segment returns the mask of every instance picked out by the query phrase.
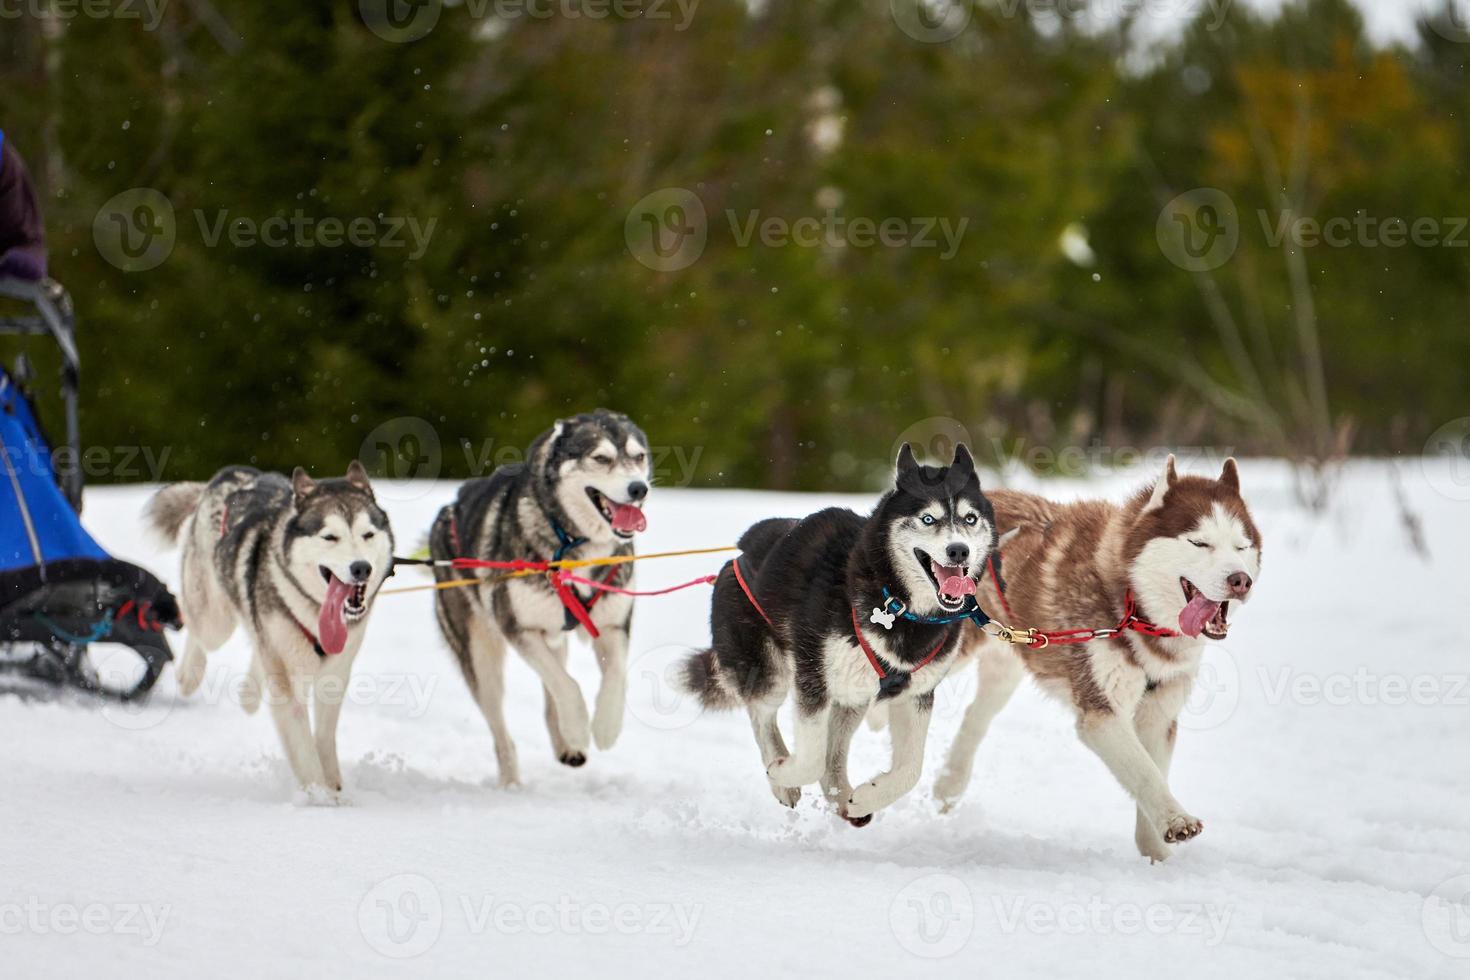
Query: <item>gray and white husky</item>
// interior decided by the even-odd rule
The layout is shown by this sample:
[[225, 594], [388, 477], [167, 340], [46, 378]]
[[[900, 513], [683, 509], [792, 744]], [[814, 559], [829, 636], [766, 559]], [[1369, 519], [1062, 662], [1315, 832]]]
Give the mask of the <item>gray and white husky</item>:
[[170, 543], [183, 537], [180, 605], [187, 629], [185, 653], [177, 668], [180, 692], [191, 695], [204, 679], [206, 655], [223, 645], [242, 623], [253, 645], [251, 672], [241, 690], [242, 705], [251, 713], [258, 707], [264, 688], [288, 761], [298, 784], [312, 796], [328, 796], [343, 788], [336, 748], [336, 728], [352, 665], [363, 638], [373, 600], [392, 567], [393, 539], [387, 516], [376, 503], [364, 468], [354, 460], [343, 479], [314, 480], [298, 467], [291, 478], [242, 466], [222, 468], [208, 483], [176, 483], [163, 488], [151, 499], [146, 516], [152, 527]]
[[[770, 788], [780, 804], [796, 806], [803, 786], [817, 781], [842, 816], [858, 827], [912, 789], [919, 781], [936, 686], [954, 663], [963, 626], [975, 612], [975, 594], [996, 543], [995, 514], [981, 487], [968, 449], [961, 444], [948, 467], [920, 466], [906, 443], [898, 458], [894, 485], [867, 517], [843, 508], [830, 508], [801, 519], [767, 519], [749, 528], [738, 541], [743, 554], [723, 568], [715, 584], [711, 613], [712, 647], [686, 661], [683, 685], [708, 709], [744, 707], [749, 714]], [[892, 763], [888, 771], [854, 789], [847, 779], [849, 743], [862, 717], [875, 705], [887, 705], [892, 727]], [[788, 751], [777, 724], [777, 711], [792, 692], [796, 703], [795, 748]]]
[[[518, 756], [503, 715], [506, 646], [513, 646], [540, 677], [545, 693], [545, 718], [556, 758], [567, 766], [584, 765], [591, 737], [599, 749], [610, 749], [620, 734], [624, 718], [631, 597], [573, 586], [597, 635], [592, 635], [562, 602], [545, 575], [508, 578], [499, 572], [480, 570], [478, 586], [437, 590], [436, 608], [439, 625], [492, 732], [502, 786], [519, 783]], [[650, 457], [647, 437], [627, 416], [602, 409], [560, 421], [533, 441], [526, 461], [499, 467], [490, 476], [469, 481], [460, 488], [456, 501], [441, 510], [430, 533], [430, 552], [436, 560], [463, 557], [500, 561], [520, 559], [584, 559], [633, 554], [633, 536], [647, 527], [642, 507], [649, 493]], [[590, 726], [582, 691], [567, 670], [567, 635], [574, 630], [591, 640], [603, 676]], [[578, 573], [624, 589], [632, 583], [632, 563]], [[439, 581], [467, 577], [465, 572], [436, 566]]]

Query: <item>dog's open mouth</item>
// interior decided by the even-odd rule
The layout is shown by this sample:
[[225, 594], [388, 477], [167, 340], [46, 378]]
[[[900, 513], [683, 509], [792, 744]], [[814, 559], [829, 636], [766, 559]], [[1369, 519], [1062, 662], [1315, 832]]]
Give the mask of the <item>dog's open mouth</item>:
[[939, 562], [917, 547], [913, 553], [934, 586], [937, 601], [942, 609], [948, 612], [955, 612], [964, 608], [967, 598], [975, 595], [977, 590], [976, 581], [971, 577], [968, 565], [947, 565]]
[[1208, 598], [1189, 579], [1181, 577], [1180, 582], [1186, 603], [1179, 615], [1179, 626], [1181, 631], [1192, 638], [1203, 635], [1207, 638], [1217, 640], [1226, 638], [1229, 629], [1228, 616], [1229, 600], [1214, 601]]
[[326, 594], [322, 602], [318, 623], [317, 642], [326, 654], [339, 654], [346, 646], [349, 623], [356, 622], [366, 614], [367, 583], [349, 584], [338, 578], [325, 566], [318, 567], [326, 585]]
[[623, 538], [632, 538], [634, 534], [645, 530], [647, 525], [646, 518], [640, 506], [629, 503], [618, 503], [592, 487], [587, 487], [586, 492], [603, 517], [608, 521], [616, 535]]

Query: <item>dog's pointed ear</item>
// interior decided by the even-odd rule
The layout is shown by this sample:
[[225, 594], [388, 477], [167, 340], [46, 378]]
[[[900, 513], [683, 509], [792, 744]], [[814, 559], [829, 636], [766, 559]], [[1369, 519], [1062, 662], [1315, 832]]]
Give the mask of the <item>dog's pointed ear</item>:
[[1225, 460], [1218, 482], [1222, 488], [1236, 495], [1240, 495], [1240, 483], [1237, 462], [1234, 457], [1230, 457]]
[[368, 473], [359, 460], [355, 459], [349, 465], [346, 472], [346, 480], [354, 487], [366, 493], [370, 497], [374, 497]]
[[919, 465], [914, 455], [911, 445], [905, 442], [900, 450], [896, 462], [897, 474], [902, 475], [917, 470]]
[[1167, 493], [1177, 481], [1177, 475], [1175, 465], [1175, 456], [1169, 453], [1162, 474], [1155, 484], [1149, 500], [1143, 509], [1145, 513], [1162, 507]]
[[304, 468], [297, 466], [293, 472], [292, 479], [292, 486], [295, 497], [298, 502], [313, 492], [316, 488], [317, 484], [308, 474]]
[[967, 482], [970, 475], [975, 474], [975, 467], [974, 460], [968, 448], [963, 442], [956, 444], [951, 468], [963, 473]]

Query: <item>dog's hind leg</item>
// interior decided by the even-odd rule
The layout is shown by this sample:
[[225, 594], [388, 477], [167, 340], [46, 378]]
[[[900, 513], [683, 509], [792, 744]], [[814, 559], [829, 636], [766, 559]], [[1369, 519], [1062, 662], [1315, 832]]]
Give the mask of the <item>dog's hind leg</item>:
[[588, 714], [580, 687], [566, 670], [567, 651], [565, 635], [560, 633], [553, 639], [548, 639], [545, 634], [527, 630], [513, 639], [514, 644], [541, 679], [546, 695], [546, 719], [556, 757], [565, 765], [577, 767], [585, 763], [589, 740]]
[[218, 582], [209, 554], [203, 547], [191, 540], [186, 546], [181, 569], [180, 610], [187, 627], [184, 655], [176, 664], [176, 678], [180, 693], [187, 697], [197, 690], [205, 677], [208, 653], [222, 646], [236, 629], [236, 615]]
[[[837, 807], [841, 815], [846, 818], [846, 804], [852, 793], [848, 772], [848, 759], [852, 739], [866, 712], [862, 707], [837, 705], [832, 709], [828, 735], [825, 770], [821, 778], [821, 788], [826, 799]], [[864, 826], [868, 821], [853, 818], [855, 826]]]
[[506, 643], [500, 631], [478, 616], [470, 625], [471, 637], [471, 654], [474, 666], [474, 676], [471, 686], [492, 734], [496, 754], [500, 785], [506, 788], [520, 783], [517, 749], [504, 717]]
[[[759, 699], [749, 703], [747, 707], [753, 731], [761, 756], [762, 762], [768, 772], [772, 764], [788, 755], [788, 749], [780, 731], [777, 719], [780, 699], [772, 703], [770, 699]], [[802, 795], [801, 787], [790, 787], [782, 786], [768, 778], [768, 782], [776, 801], [787, 807], [795, 807]]]
[[[1177, 717], [1187, 699], [1191, 685], [1187, 679], [1181, 678], [1161, 685], [1143, 696], [1135, 713], [1134, 724], [1139, 740], [1157, 766], [1163, 778], [1167, 781], [1177, 734]], [[1171, 851], [1158, 830], [1140, 807], [1136, 813], [1135, 839], [1139, 852], [1154, 862], [1166, 860]]]
[[890, 710], [890, 726], [892, 738], [892, 760], [888, 771], [854, 790], [849, 800], [847, 814], [849, 820], [866, 816], [888, 806], [914, 788], [921, 776], [928, 729], [932, 715], [933, 697], [932, 693], [897, 700]]
[[1010, 700], [1024, 675], [1024, 666], [1019, 657], [1004, 644], [988, 640], [978, 643], [977, 658], [978, 689], [974, 699], [968, 708], [950, 751], [946, 764], [935, 785], [935, 793], [944, 812], [951, 810], [962, 798], [971, 778], [976, 753], [993, 720]]
[[796, 715], [795, 750], [793, 754], [777, 759], [767, 767], [768, 776], [777, 787], [798, 788], [818, 781], [823, 772], [826, 760], [827, 744], [832, 709], [829, 704], [823, 704], [811, 711], [798, 702]]
[[625, 713], [628, 661], [628, 634], [621, 626], [607, 626], [600, 629], [601, 635], [593, 641], [593, 647], [603, 676], [597, 695], [592, 723], [592, 733], [595, 744], [601, 750], [609, 749], [615, 744], [621, 732]]

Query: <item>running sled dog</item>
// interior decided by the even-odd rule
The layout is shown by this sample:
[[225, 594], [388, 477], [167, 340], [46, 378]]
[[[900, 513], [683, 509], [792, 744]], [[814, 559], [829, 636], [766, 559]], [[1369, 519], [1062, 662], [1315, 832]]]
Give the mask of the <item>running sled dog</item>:
[[[519, 783], [517, 751], [503, 717], [506, 646], [513, 646], [537, 673], [545, 690], [545, 718], [556, 758], [573, 768], [585, 764], [590, 740], [600, 749], [610, 749], [620, 735], [624, 717], [631, 597], [572, 584], [564, 600], [544, 575], [507, 578], [500, 572], [476, 570], [479, 586], [436, 591], [437, 621], [492, 732], [502, 786]], [[560, 421], [533, 441], [526, 462], [507, 465], [462, 486], [454, 503], [442, 508], [430, 532], [430, 552], [435, 560], [465, 557], [498, 561], [521, 559], [585, 559], [633, 555], [633, 536], [647, 527], [643, 507], [649, 491], [650, 461], [647, 437], [627, 416], [602, 409]], [[567, 670], [567, 636], [573, 630], [590, 639], [603, 675], [591, 723], [581, 690]], [[597, 578], [606, 586], [631, 587], [632, 563], [608, 565]], [[463, 578], [467, 573], [436, 565], [437, 579]]]
[[[806, 784], [817, 782], [842, 816], [858, 827], [911, 790], [919, 781], [936, 685], [944, 678], [958, 650], [962, 625], [974, 614], [977, 584], [995, 545], [995, 518], [965, 446], [959, 446], [949, 467], [920, 466], [906, 444], [898, 456], [895, 483], [868, 517], [836, 507], [800, 519], [768, 519], [750, 527], [738, 541], [742, 554], [723, 568], [716, 581], [711, 614], [713, 647], [686, 661], [683, 685], [708, 709], [746, 708], [771, 789], [779, 803], [795, 807]], [[856, 727], [875, 702], [888, 706], [892, 729], [892, 763], [888, 771], [854, 789], [847, 775], [848, 750]], [[795, 751], [788, 750], [777, 724], [777, 711], [793, 691], [796, 703]]]
[[158, 491], [145, 514], [153, 529], [170, 543], [183, 539], [180, 604], [187, 630], [186, 649], [177, 671], [182, 694], [193, 694], [204, 678], [207, 654], [221, 647], [242, 624], [254, 647], [250, 673], [241, 689], [242, 706], [253, 714], [264, 692], [295, 780], [310, 796], [324, 801], [343, 788], [336, 746], [336, 729], [352, 665], [363, 638], [372, 604], [392, 565], [393, 539], [386, 514], [376, 504], [367, 474], [359, 462], [352, 461], [345, 478], [315, 481], [298, 467], [291, 478], [242, 466], [221, 469], [209, 483], [175, 483]]
[[1004, 584], [993, 581], [985, 596], [992, 613], [1007, 615], [1010, 627], [1070, 632], [1045, 645], [1015, 646], [974, 629], [966, 637], [978, 659], [979, 690], [964, 719], [935, 792], [947, 809], [959, 801], [969, 781], [975, 753], [993, 718], [1004, 707], [1027, 670], [1046, 691], [1074, 707], [1080, 740], [1100, 757], [1137, 803], [1135, 839], [1140, 853], [1157, 862], [1169, 857], [1170, 846], [1201, 834], [1204, 825], [1175, 799], [1167, 784], [1181, 710], [1187, 700], [1208, 641], [1226, 638], [1232, 604], [1247, 602], [1260, 571], [1261, 537], [1242, 497], [1236, 461], [1227, 460], [1218, 479], [1177, 475], [1172, 455], [1158, 480], [1122, 506], [1094, 501], [1060, 505], [1028, 493], [1001, 491], [992, 493], [1004, 554]]

